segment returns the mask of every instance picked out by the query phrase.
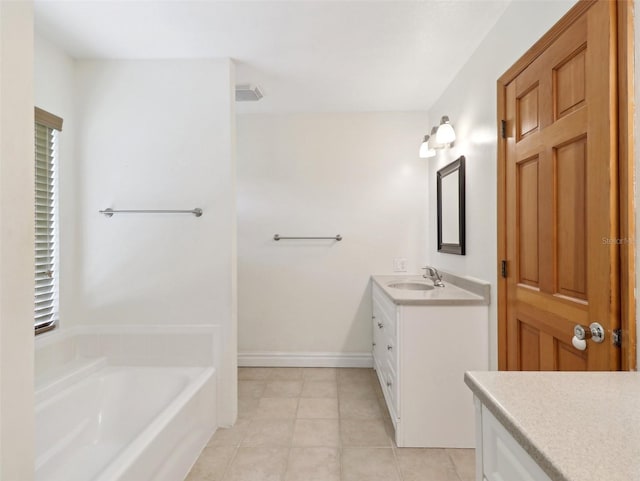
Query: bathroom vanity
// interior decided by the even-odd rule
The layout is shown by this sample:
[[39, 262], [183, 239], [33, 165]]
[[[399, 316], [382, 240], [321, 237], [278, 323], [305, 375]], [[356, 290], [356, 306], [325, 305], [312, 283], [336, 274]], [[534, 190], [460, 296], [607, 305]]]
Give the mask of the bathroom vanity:
[[400, 447], [449, 447], [458, 448], [475, 446], [473, 398], [463, 384], [464, 371], [488, 369], [488, 323], [489, 283], [443, 273], [444, 287], [433, 287], [433, 282], [420, 276], [372, 276], [373, 359], [375, 368], [395, 430], [396, 444]]
[[637, 453], [640, 442], [640, 411], [637, 406], [640, 395], [640, 374], [636, 372], [471, 372], [465, 374], [465, 382], [473, 392], [475, 401], [477, 438], [476, 451], [476, 481], [627, 481], [640, 479], [640, 458]]

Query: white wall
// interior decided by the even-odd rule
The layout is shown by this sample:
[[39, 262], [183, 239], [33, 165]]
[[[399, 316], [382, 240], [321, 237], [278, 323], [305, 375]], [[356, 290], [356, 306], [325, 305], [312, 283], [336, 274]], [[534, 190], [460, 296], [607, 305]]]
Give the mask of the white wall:
[[19, 2], [0, 2], [0, 479], [8, 481], [28, 481], [33, 479], [34, 454], [33, 365], [33, 305], [34, 285], [33, 270], [34, 166], [33, 94], [33, 2]]
[[[505, 12], [446, 90], [429, 111], [429, 117], [437, 124], [442, 115], [448, 115], [456, 131], [457, 139], [454, 148], [439, 153], [437, 159], [431, 161], [429, 168], [429, 183], [434, 187], [436, 182], [436, 171], [463, 154], [466, 160], [466, 256], [437, 253], [437, 238], [429, 236], [431, 262], [437, 267], [459, 274], [479, 278], [491, 282], [492, 296], [490, 310], [490, 364], [493, 369], [497, 368], [497, 212], [497, 193], [496, 82], [499, 77], [530, 47], [574, 5], [573, 1], [544, 2], [543, 9], [539, 1], [519, 1], [511, 3]], [[436, 233], [436, 197], [434, 188], [429, 198], [430, 228]]]
[[[228, 60], [139, 60], [133, 61], [77, 61], [75, 92], [77, 104], [77, 144], [75, 169], [79, 180], [76, 203], [66, 206], [67, 224], [63, 220], [62, 231], [75, 229], [79, 236], [75, 251], [75, 290], [67, 293], [67, 303], [74, 308], [66, 311], [69, 322], [80, 324], [101, 324], [218, 325], [222, 326], [225, 364], [221, 372], [224, 387], [222, 422], [228, 424], [235, 419], [236, 312], [235, 303], [235, 217], [233, 64]], [[108, 219], [97, 212], [108, 207], [119, 209], [189, 209], [200, 207], [205, 212], [201, 218], [190, 215], [118, 215]]]
[[[426, 160], [417, 158], [418, 148], [429, 124], [426, 113], [347, 113], [339, 114], [244, 115], [238, 116], [239, 350], [242, 354], [312, 353], [317, 356], [329, 353], [371, 353], [371, 304], [369, 278], [374, 273], [391, 273], [393, 257], [407, 257], [409, 271], [415, 273], [425, 261], [427, 237], [427, 201]], [[285, 236], [343, 236], [343, 241], [273, 241], [275, 233]]]

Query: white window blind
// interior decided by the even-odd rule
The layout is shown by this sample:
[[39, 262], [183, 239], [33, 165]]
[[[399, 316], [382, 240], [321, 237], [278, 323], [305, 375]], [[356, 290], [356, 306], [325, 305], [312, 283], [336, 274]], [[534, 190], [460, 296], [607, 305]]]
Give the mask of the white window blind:
[[51, 329], [57, 321], [57, 276], [58, 270], [57, 259], [56, 212], [57, 204], [55, 184], [56, 180], [56, 144], [57, 130], [46, 124], [38, 121], [38, 115], [36, 115], [35, 134], [35, 287], [34, 324], [36, 333]]

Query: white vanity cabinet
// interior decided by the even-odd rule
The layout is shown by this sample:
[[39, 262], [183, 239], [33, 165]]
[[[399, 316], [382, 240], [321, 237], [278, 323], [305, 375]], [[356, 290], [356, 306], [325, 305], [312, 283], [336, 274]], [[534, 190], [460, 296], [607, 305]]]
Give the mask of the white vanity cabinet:
[[475, 401], [476, 411], [476, 481], [483, 481], [552, 481], [538, 465], [526, 452], [487, 408], [476, 397]]
[[418, 305], [399, 301], [388, 294], [374, 281], [372, 285], [373, 311], [373, 352], [374, 364], [395, 429], [396, 442], [399, 447], [438, 447], [469, 448], [474, 446], [474, 414], [473, 397], [462, 381], [466, 370], [488, 370], [488, 305], [466, 305], [453, 301], [448, 305], [443, 303], [443, 291], [436, 292], [440, 297], [436, 304]]

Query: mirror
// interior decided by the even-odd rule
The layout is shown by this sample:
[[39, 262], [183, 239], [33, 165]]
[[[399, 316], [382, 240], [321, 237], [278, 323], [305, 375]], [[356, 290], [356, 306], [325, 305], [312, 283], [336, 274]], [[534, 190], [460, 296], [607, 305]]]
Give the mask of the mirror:
[[465, 157], [461, 155], [458, 159], [437, 171], [437, 218], [438, 252], [465, 255]]

